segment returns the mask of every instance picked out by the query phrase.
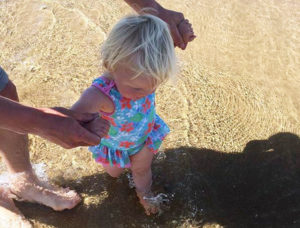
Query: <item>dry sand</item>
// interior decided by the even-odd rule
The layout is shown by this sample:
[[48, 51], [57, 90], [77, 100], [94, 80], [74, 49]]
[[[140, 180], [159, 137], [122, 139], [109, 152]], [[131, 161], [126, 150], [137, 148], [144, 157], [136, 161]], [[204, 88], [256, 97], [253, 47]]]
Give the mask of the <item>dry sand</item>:
[[[116, 181], [104, 174], [100, 166], [93, 161], [87, 148], [65, 150], [38, 137], [30, 136], [30, 147], [32, 163], [46, 163], [48, 176], [52, 182], [76, 189], [84, 199], [82, 204], [70, 211], [55, 212], [46, 207], [27, 203], [17, 203], [21, 210], [36, 227], [223, 227], [299, 227], [300, 203], [300, 68], [300, 5], [298, 0], [275, 1], [271, 0], [238, 1], [196, 0], [160, 0], [161, 4], [167, 8], [183, 12], [193, 25], [197, 37], [185, 51], [177, 50], [181, 68], [176, 85], [164, 85], [157, 93], [158, 112], [169, 125], [172, 132], [166, 140], [162, 149], [166, 156], [154, 161], [155, 190], [175, 196], [164, 213], [158, 217], [145, 216], [135, 197], [134, 191], [130, 189], [125, 175]], [[0, 0], [0, 63], [17, 86], [21, 103], [37, 107], [71, 106], [81, 93], [102, 71], [100, 65], [99, 48], [111, 26], [121, 17], [133, 11], [122, 1], [57, 0], [27, 1]]]

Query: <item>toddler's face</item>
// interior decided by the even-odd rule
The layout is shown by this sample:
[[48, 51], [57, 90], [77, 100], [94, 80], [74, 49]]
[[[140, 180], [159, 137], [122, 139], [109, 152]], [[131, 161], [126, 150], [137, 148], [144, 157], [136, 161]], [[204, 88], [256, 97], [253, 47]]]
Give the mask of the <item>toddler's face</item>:
[[155, 84], [153, 79], [145, 74], [141, 74], [141, 75], [134, 79], [131, 79], [134, 77], [135, 73], [127, 67], [123, 65], [119, 65], [115, 71], [111, 73], [118, 89], [122, 96], [131, 99], [135, 100], [140, 99], [154, 92], [157, 87], [157, 84]]

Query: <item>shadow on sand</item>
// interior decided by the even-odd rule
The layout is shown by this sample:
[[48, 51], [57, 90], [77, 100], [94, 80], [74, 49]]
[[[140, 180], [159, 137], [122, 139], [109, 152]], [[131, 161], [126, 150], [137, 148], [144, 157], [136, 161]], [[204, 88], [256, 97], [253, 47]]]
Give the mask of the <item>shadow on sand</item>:
[[297, 135], [289, 133], [279, 133], [266, 140], [255, 140], [248, 143], [242, 152], [236, 153], [227, 153], [205, 149], [186, 147], [165, 150], [165, 159], [156, 159], [153, 164], [154, 184], [155, 191], [174, 195], [168, 209], [160, 216], [147, 217], [138, 203], [134, 190], [129, 188], [127, 176], [123, 175], [117, 181], [106, 174], [100, 174], [84, 177], [80, 183], [75, 180], [64, 180], [63, 185], [76, 189], [80, 193], [92, 198], [96, 201], [88, 207], [82, 204], [70, 211], [56, 212], [43, 206], [26, 203], [17, 203], [26, 217], [56, 227], [178, 227], [193, 224], [200, 227], [205, 224], [207, 228], [211, 224], [218, 224], [228, 227], [300, 227], [300, 140]]

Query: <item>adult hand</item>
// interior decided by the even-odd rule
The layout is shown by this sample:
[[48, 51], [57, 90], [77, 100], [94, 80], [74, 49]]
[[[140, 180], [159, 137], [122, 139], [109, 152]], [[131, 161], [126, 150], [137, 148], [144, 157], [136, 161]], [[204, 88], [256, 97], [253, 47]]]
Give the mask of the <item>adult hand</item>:
[[[97, 135], [101, 138], [107, 135], [108, 131], [109, 131], [110, 125], [109, 121], [106, 120], [100, 117], [98, 113], [91, 114], [92, 113], [84, 113], [84, 114], [76, 112], [76, 111], [60, 107], [55, 107], [53, 109], [73, 118], [80, 122], [81, 126], [83, 126], [88, 131]], [[90, 119], [90, 115], [92, 116], [92, 119]]]
[[[40, 109], [43, 113], [44, 118], [43, 119], [42, 124], [39, 124], [36, 134], [61, 146], [68, 149], [73, 148], [79, 146], [87, 146], [96, 145], [100, 143], [101, 137], [96, 134], [91, 132], [82, 126], [98, 117], [98, 114], [83, 113], [79, 113], [74, 111], [59, 107], [60, 108], [50, 108]], [[109, 127], [109, 123], [105, 120], [100, 121], [101, 123], [99, 124], [103, 126], [103, 134], [107, 134]]]
[[[126, 3], [132, 7], [137, 13], [146, 12], [150, 9], [148, 13], [152, 14], [158, 17], [166, 22], [169, 26], [169, 27], [174, 43], [175, 48], [176, 46], [182, 49], [183, 50], [187, 47], [187, 43], [193, 40], [196, 37], [191, 37], [190, 32], [189, 30], [188, 41], [183, 38], [187, 36], [187, 35], [182, 33], [178, 28], [179, 24], [185, 20], [184, 15], [180, 12], [178, 12], [170, 10], [164, 8], [155, 0], [125, 0]], [[156, 10], [155, 11], [151, 10], [151, 8]], [[181, 29], [185, 31], [188, 29]]]
[[98, 117], [93, 120], [87, 123], [83, 124], [84, 127], [91, 132], [96, 134], [101, 138], [106, 136], [108, 132], [110, 125], [108, 121], [104, 119], [100, 118], [102, 117]]
[[184, 20], [177, 26], [179, 31], [182, 36], [184, 42], [186, 43], [190, 42], [196, 38], [196, 36], [194, 34], [192, 26], [186, 18], [185, 20]]
[[166, 9], [162, 7], [157, 8], [158, 14], [157, 16], [166, 22], [169, 26], [169, 27], [174, 43], [175, 48], [176, 46], [182, 49], [183, 50], [185, 50], [189, 41], [183, 39], [183, 38], [185, 34], [181, 34], [178, 28], [179, 24], [185, 20], [184, 17], [184, 15], [182, 13]]

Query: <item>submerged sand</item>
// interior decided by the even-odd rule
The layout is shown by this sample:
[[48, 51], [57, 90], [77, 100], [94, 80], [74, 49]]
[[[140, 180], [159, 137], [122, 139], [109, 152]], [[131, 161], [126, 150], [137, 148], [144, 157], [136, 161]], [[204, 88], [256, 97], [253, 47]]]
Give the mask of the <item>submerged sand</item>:
[[[160, 88], [157, 94], [157, 111], [173, 131], [166, 140], [160, 156], [154, 163], [154, 188], [173, 197], [161, 216], [147, 217], [138, 203], [133, 190], [128, 187], [128, 181], [125, 174], [117, 182], [104, 173], [100, 166], [93, 161], [86, 147], [66, 150], [35, 136], [30, 136], [30, 147], [32, 163], [45, 163], [50, 182], [76, 189], [83, 198], [83, 202], [73, 210], [56, 213], [47, 207], [26, 203], [17, 203], [21, 210], [37, 227], [220, 227], [286, 226], [299, 227], [300, 203], [300, 138], [300, 43], [300, 4], [297, 0], [281, 1], [218, 1], [176, 0], [172, 1], [160, 0], [161, 4], [167, 8], [183, 12], [193, 25], [197, 37], [185, 51], [177, 50], [180, 67], [177, 84], [169, 84]], [[100, 66], [99, 48], [111, 26], [120, 18], [133, 11], [122, 1], [54, 0], [35, 1], [31, 0], [24, 1], [0, 0], [0, 63], [17, 86], [21, 103], [37, 107], [71, 106], [82, 92], [103, 70]]]

